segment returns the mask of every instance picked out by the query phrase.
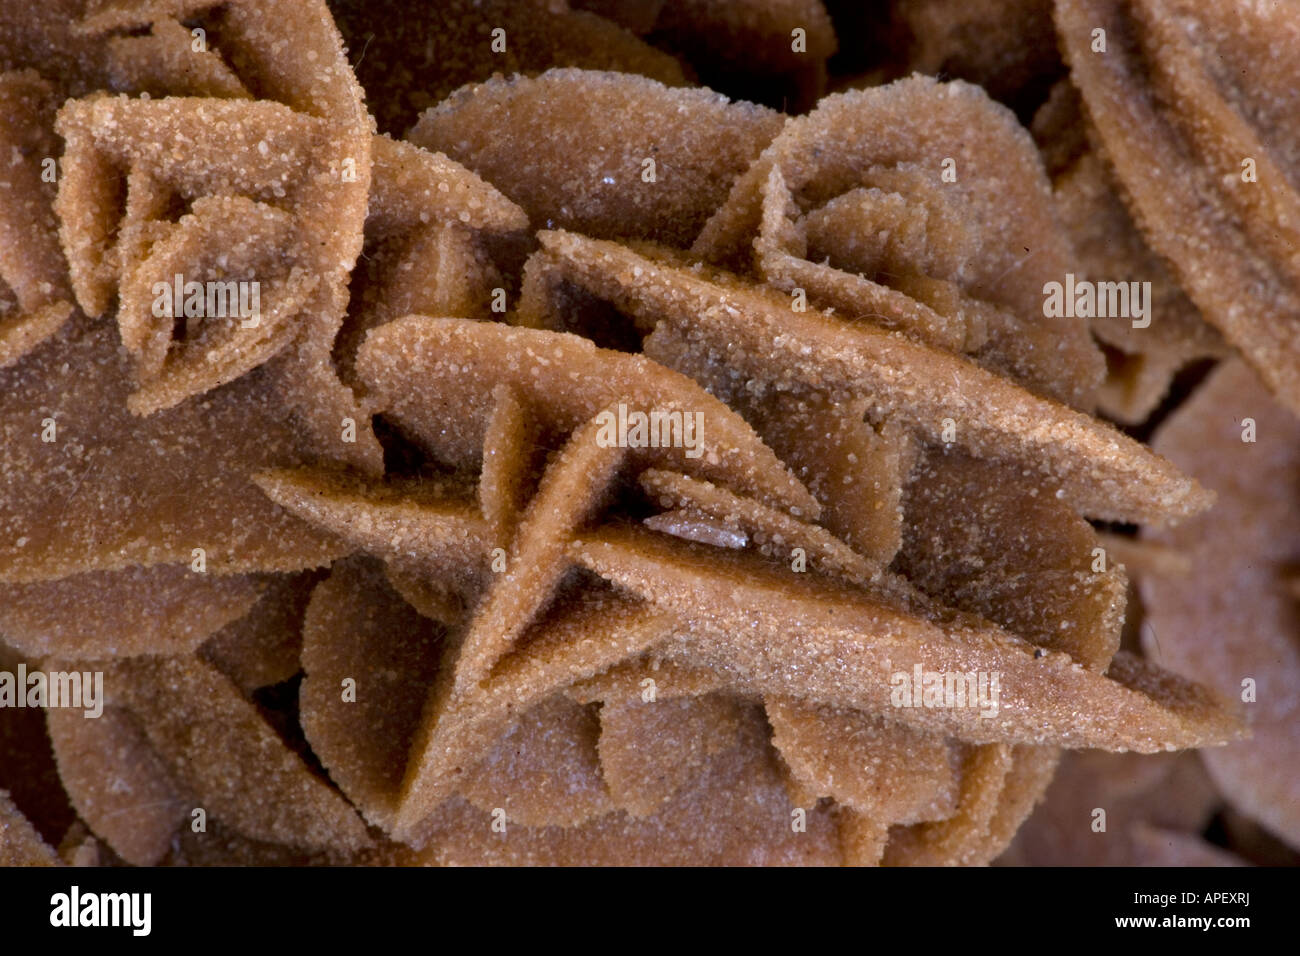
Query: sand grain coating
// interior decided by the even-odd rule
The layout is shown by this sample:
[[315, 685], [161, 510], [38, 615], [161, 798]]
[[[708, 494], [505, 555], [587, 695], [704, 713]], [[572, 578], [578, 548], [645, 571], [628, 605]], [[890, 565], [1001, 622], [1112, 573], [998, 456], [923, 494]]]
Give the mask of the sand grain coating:
[[[1090, 521], [1135, 524], [1198, 561], [1189, 528], [1235, 525], [1224, 548], [1255, 549], [1232, 516], [1281, 458], [1230, 484], [1184, 448], [1175, 416], [1152, 449], [1096, 416], [1143, 422], [1187, 362], [1241, 348], [1285, 404], [1293, 403], [1287, 357], [1250, 345], [1282, 332], [1295, 264], [1261, 218], [1293, 229], [1286, 135], [1254, 145], [1271, 185], [1246, 198], [1217, 185], [1197, 211], [1154, 206], [1096, 98], [1153, 111], [1129, 49], [1104, 68], [1081, 65], [1070, 31], [1081, 16], [1129, 17], [1165, 44], [1183, 43], [1197, 12], [1178, 4], [1060, 2], [1056, 13], [1081, 97], [1058, 87], [1032, 134], [976, 82], [891, 77], [903, 60], [855, 78], [830, 77], [837, 26], [819, 0], [442, 2], [418, 18], [392, 5], [292, 0], [53, 2], [37, 10], [0, 0], [0, 661], [104, 674], [103, 717], [49, 707], [48, 736], [0, 711], [2, 756], [47, 764], [39, 791], [76, 823], [56, 834], [0, 769], [0, 862], [121, 861], [133, 864], [986, 864], [1003, 852], [1050, 785], [1063, 749], [1151, 753], [1225, 745], [1245, 732], [1232, 679], [1258, 646], [1206, 667], [1198, 619], [1179, 622], [1179, 675], [1123, 646], [1130, 580]], [[1181, 104], [1213, 88], [1208, 120], [1140, 148], [1185, 151], [1189, 178], [1282, 114], [1197, 59], [1201, 72], [1146, 60], [1142, 77]], [[1131, 270], [1162, 269], [1158, 338], [1137, 339], [1119, 324], [1043, 316], [1044, 282], [1118, 268], [1109, 240], [1126, 242]], [[1016, 31], [1002, 28], [981, 57], [931, 2], [911, 14], [912, 65], [1037, 84], [1056, 64], [1024, 57], [1000, 74], [994, 54]], [[1294, 842], [1295, 790], [1269, 786], [1235, 745], [1207, 758], [1214, 783], [1244, 811]], [[215, 314], [166, 294], [175, 279], [258, 288], [258, 314]], [[1146, 818], [1124, 832], [1150, 851], [1170, 831], [1193, 859], [1204, 800]], [[1188, 579], [1195, 597], [1143, 576], [1154, 620], [1181, 618], [1227, 585]], [[1255, 12], [1237, 25], [1201, 20], [1219, 50], [1270, 26]], [[1227, 255], [1212, 254], [1233, 306], [1199, 280], [1209, 236], [1227, 231]], [[1039, 826], [1016, 850], [1028, 862], [1049, 858], [1053, 830]], [[782, 110], [707, 89], [713, 78], [761, 91]], [[1227, 366], [1178, 416], [1190, 416], [1234, 374]], [[1192, 224], [1182, 246], [1169, 239], [1168, 214]], [[1080, 145], [1081, 100], [1098, 142]]]

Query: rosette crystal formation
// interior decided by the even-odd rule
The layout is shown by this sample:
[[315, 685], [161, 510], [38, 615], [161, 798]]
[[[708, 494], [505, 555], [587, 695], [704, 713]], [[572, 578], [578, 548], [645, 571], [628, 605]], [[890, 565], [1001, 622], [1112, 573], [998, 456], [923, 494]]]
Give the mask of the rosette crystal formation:
[[[451, 4], [441, 17], [481, 46], [439, 74], [422, 35], [388, 37], [412, 76], [365, 102], [329, 12], [321, 3], [62, 3], [57, 16], [4, 4], [4, 95], [44, 106], [12, 129], [31, 187], [0, 196], [0, 222], [28, 238], [6, 246], [0, 497], [0, 628], [6, 665], [104, 674], [104, 714], [4, 712], [0, 846], [8, 858], [57, 863], [986, 863], [1001, 853], [1050, 782], [1061, 748], [1151, 752], [1223, 744], [1242, 733], [1236, 712], [1212, 692], [1120, 650], [1128, 580], [1087, 519], [1161, 527], [1204, 511], [1213, 496], [1167, 460], [1093, 416], [1106, 365], [1085, 321], [1043, 317], [1041, 286], [1071, 268], [1072, 249], [1031, 134], [975, 85], [918, 78], [824, 97], [800, 117], [684, 85], [692, 50], [790, 36], [785, 18], [737, 17], [707, 40], [714, 4], [664, 3], [657, 34], [620, 4]], [[156, 314], [156, 282], [258, 281], [258, 320]], [[819, 95], [834, 38], [809, 20], [808, 61], [756, 60], [795, 89]], [[622, 38], [591, 71], [564, 24]], [[487, 78], [498, 15], [520, 76]], [[936, 694], [933, 676], [984, 688], [977, 705]], [[56, 185], [40, 181], [42, 150], [60, 160]], [[681, 62], [635, 36], [672, 37]]]

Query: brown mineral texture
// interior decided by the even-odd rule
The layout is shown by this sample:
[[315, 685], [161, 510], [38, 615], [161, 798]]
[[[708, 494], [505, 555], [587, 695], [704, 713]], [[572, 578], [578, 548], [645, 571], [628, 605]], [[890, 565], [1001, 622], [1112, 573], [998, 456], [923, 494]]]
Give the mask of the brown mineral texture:
[[[1296, 383], [1295, 14], [1289, 7], [1147, 0], [824, 3], [819, 0], [462, 0], [422, 4], [341, 0], [0, 0], [0, 865], [101, 866], [534, 865], [1192, 865], [1293, 862], [1300, 843], [1297, 712]], [[1048, 308], [1054, 282], [1148, 287], [1141, 316]]]
[[1295, 134], [1296, 73], [1300, 66], [1300, 12], [1290, 3], [1199, 3], [1192, 0], [1058, 0], [1055, 19], [1071, 71], [1100, 144], [1126, 194], [1133, 215], [1149, 245], [1169, 263], [1187, 295], [1205, 317], [1249, 361], [1285, 407], [1300, 413], [1300, 355], [1295, 348], [1296, 316], [1300, 311], [1297, 241], [1300, 236], [1300, 161]]

